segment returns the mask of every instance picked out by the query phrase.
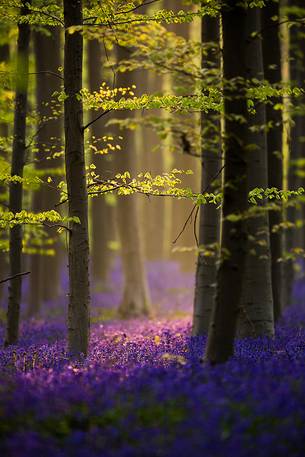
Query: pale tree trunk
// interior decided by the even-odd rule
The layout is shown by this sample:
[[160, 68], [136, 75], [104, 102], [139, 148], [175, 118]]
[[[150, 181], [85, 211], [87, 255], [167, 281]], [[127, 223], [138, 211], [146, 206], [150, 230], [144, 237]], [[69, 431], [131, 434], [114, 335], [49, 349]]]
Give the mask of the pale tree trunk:
[[[170, 242], [171, 246], [184, 225], [187, 218], [190, 212], [190, 202], [181, 200], [182, 201], [174, 200], [170, 202], [171, 208], [171, 215], [172, 221], [171, 226], [172, 230]], [[184, 170], [190, 169], [195, 170], [198, 159], [191, 156], [186, 149], [181, 144], [181, 151], [172, 153], [172, 168]], [[186, 270], [190, 271], [194, 271], [195, 257], [193, 252], [184, 252], [180, 253], [178, 249], [178, 252], [172, 254], [172, 259], [177, 259]], [[174, 23], [167, 26], [168, 30], [187, 40], [190, 39], [191, 27], [195, 27], [195, 23], [185, 23], [178, 24]], [[194, 246], [195, 242], [194, 235], [194, 231], [190, 223], [183, 232], [174, 247]], [[165, 0], [164, 8], [172, 10], [176, 13], [180, 10], [185, 9], [185, 5], [183, 0]], [[200, 185], [199, 174], [193, 174], [192, 176], [184, 177], [185, 186], [197, 189]], [[193, 82], [188, 78], [183, 82], [177, 85], [184, 87], [187, 93], [194, 88], [192, 86]], [[176, 83], [175, 75], [169, 75], [170, 79], [170, 85], [166, 91], [172, 94]], [[193, 122], [194, 126], [199, 122], [194, 115], [189, 114], [185, 116], [178, 113], [178, 118], [189, 118], [193, 115]], [[175, 112], [170, 115], [175, 117]]]
[[[264, 75], [266, 80], [273, 84], [281, 82], [281, 54], [279, 32], [279, 25], [271, 19], [276, 16], [279, 17], [279, 3], [269, 2], [266, 7], [262, 9], [262, 17], [264, 69]], [[282, 112], [273, 108], [274, 100], [271, 104], [266, 104], [266, 122], [273, 124], [267, 132], [268, 164], [268, 186], [283, 189], [282, 127]], [[281, 316], [283, 305], [283, 263], [278, 261], [283, 256], [283, 238], [282, 231], [272, 231], [273, 227], [279, 225], [283, 219], [283, 211], [271, 211], [269, 214], [270, 236], [272, 282], [274, 313], [274, 319], [276, 320]]]
[[[273, 302], [271, 276], [271, 263], [268, 213], [266, 211], [259, 215], [255, 215], [247, 219], [248, 241], [248, 246], [242, 297], [240, 307], [239, 334], [243, 337], [272, 336], [274, 333]], [[255, 107], [256, 114], [248, 114], [248, 138], [247, 165], [248, 191], [258, 187], [264, 189], [268, 187], [268, 172], [266, 135], [264, 130], [266, 122], [265, 107], [264, 103], [257, 103]], [[262, 43], [260, 37], [252, 38], [253, 34], [261, 29], [261, 9], [249, 9], [246, 26], [247, 26], [248, 45], [246, 47], [247, 56], [246, 61], [248, 79], [263, 79], [263, 66]]]
[[[222, 257], [217, 276], [217, 288], [215, 305], [209, 330], [206, 357], [210, 364], [225, 362], [233, 353], [234, 340], [239, 312], [239, 308], [247, 253], [247, 237], [245, 221], [243, 217], [235, 221], [228, 220], [228, 215], [237, 215], [245, 213], [248, 209], [246, 146], [248, 142], [248, 130], [246, 125], [232, 116], [237, 115], [247, 119], [247, 102], [245, 96], [244, 89], [240, 87], [231, 88], [225, 83], [224, 90], [225, 134], [224, 139], [225, 161], [224, 177], [223, 214], [221, 239]], [[246, 23], [249, 12], [233, 0], [229, 0], [222, 13], [223, 33], [223, 72], [225, 81], [238, 77], [246, 77], [246, 50], [247, 28]]]
[[[3, 279], [7, 277], [8, 261], [6, 252], [0, 252], [0, 278]], [[6, 64], [9, 60], [9, 44], [4, 44], [0, 46], [0, 63], [5, 62]], [[0, 136], [6, 138], [9, 133], [8, 128], [8, 124], [1, 122], [0, 125]], [[6, 190], [5, 186], [0, 186], [0, 193], [1, 203], [7, 203], [3, 201], [3, 193], [4, 195]], [[0, 303], [1, 303], [3, 296], [4, 285], [0, 285]], [[0, 150], [0, 155], [6, 159], [6, 153], [2, 150]], [[0, 235], [2, 239], [6, 238], [6, 234], [4, 230]]]
[[[205, 335], [208, 331], [209, 323], [215, 300], [216, 277], [217, 271], [217, 255], [218, 249], [215, 248], [219, 241], [220, 235], [219, 231], [220, 227], [220, 212], [215, 205], [209, 204], [200, 206], [199, 239], [199, 246], [203, 248], [212, 249], [215, 255], [205, 257], [204, 252], [199, 252], [197, 260], [195, 293], [194, 302], [193, 324], [192, 335]], [[212, 112], [208, 114], [202, 113], [201, 120], [202, 155], [201, 162], [201, 192], [213, 190], [213, 181], [221, 171], [221, 142], [220, 115]], [[219, 18], [207, 17], [202, 18], [202, 43], [212, 43], [219, 44], [220, 27]], [[213, 64], [209, 67], [219, 68], [220, 72], [220, 49], [207, 56], [207, 60]]]
[[[145, 217], [146, 222], [144, 226], [145, 234], [145, 254], [149, 260], [169, 259], [172, 247], [173, 233], [172, 226], [173, 218], [172, 216], [173, 200], [165, 198], [152, 198], [150, 199], [142, 199], [141, 203]], [[152, 128], [144, 128], [142, 131], [143, 153], [141, 155], [141, 171], [148, 171], [153, 175], [161, 174], [164, 172], [170, 171], [173, 167], [173, 160], [171, 148], [171, 135], [165, 140], [160, 140]], [[170, 92], [171, 88], [171, 80], [170, 75], [159, 74], [158, 72], [146, 71], [141, 80], [140, 88], [142, 93], [159, 93]], [[168, 8], [168, 1], [162, 1], [145, 7], [144, 14], [150, 14], [159, 9]], [[166, 117], [169, 115], [163, 110], [155, 110], [147, 113], [158, 118]], [[145, 80], [145, 87], [142, 86]]]
[[[119, 314], [124, 318], [129, 318], [149, 315], [150, 311], [150, 300], [146, 275], [144, 258], [143, 235], [143, 228], [140, 224], [139, 203], [139, 196], [135, 195], [129, 196], [119, 196], [117, 200], [117, 216], [118, 230], [121, 247], [122, 263], [124, 278], [124, 282], [123, 297], [119, 309]], [[122, 151], [117, 153], [116, 164], [119, 172], [129, 171], [132, 174], [137, 171], [137, 156], [135, 132], [125, 130], [122, 135], [124, 137]], [[129, 87], [136, 83], [134, 74], [130, 73], [117, 74], [117, 87]], [[135, 116], [133, 112], [119, 113], [117, 117], [121, 119], [127, 116]], [[122, 50], [118, 49], [118, 56], [119, 60], [126, 57], [125, 53], [121, 54]]]
[[68, 198], [69, 217], [77, 217], [81, 223], [71, 222], [69, 236], [69, 279], [70, 285], [68, 319], [68, 350], [73, 355], [78, 356], [82, 353], [86, 355], [88, 350], [89, 328], [89, 307], [90, 303], [89, 282], [89, 272], [88, 268], [89, 260], [88, 215], [88, 201], [84, 149], [83, 112], [82, 102], [79, 98], [79, 93], [82, 87], [82, 73], [83, 39], [81, 33], [77, 32], [71, 34], [68, 28], [74, 25], [82, 25], [82, 0], [76, 0], [72, 3], [68, 0], [64, 0], [65, 44], [64, 67], [64, 82], [66, 98], [64, 104], [65, 150], [65, 158]]
[[[23, 177], [23, 173], [26, 147], [26, 125], [28, 80], [30, 28], [28, 24], [24, 23], [19, 23], [18, 28], [17, 57], [16, 80], [16, 87], [13, 141], [11, 175]], [[9, 289], [6, 336], [5, 343], [6, 346], [17, 343], [19, 334], [20, 303], [21, 299], [22, 276], [19, 276], [9, 281]], [[9, 242], [9, 268], [10, 277], [22, 272], [22, 225], [17, 225], [10, 229]], [[22, 210], [23, 185], [20, 183], [10, 183], [9, 196], [9, 208], [11, 212], [16, 213]], [[28, 14], [27, 1], [23, 1], [20, 14], [23, 16]]]
[[[92, 271], [94, 280], [97, 286], [107, 286], [107, 272], [108, 274], [111, 258], [111, 252], [109, 248], [109, 243], [112, 239], [113, 226], [114, 224], [113, 217], [113, 208], [107, 204], [107, 199], [103, 196], [91, 199], [91, 220], [92, 226], [91, 230], [92, 236], [91, 255]], [[102, 54], [100, 42], [96, 40], [89, 40], [88, 45], [88, 74], [90, 91], [98, 91], [102, 83]], [[111, 154], [103, 156], [93, 153], [90, 161], [96, 165], [96, 172], [105, 179], [109, 177], [111, 167], [110, 158]], [[98, 140], [105, 135], [103, 120], [101, 119], [91, 125], [92, 141], [97, 141], [97, 146], [102, 143]], [[93, 121], [97, 115], [94, 111], [91, 117]]]
[[[48, 119], [52, 114], [50, 106], [50, 102], [53, 93], [61, 89], [61, 76], [58, 70], [61, 64], [60, 47], [60, 28], [48, 28], [48, 34], [36, 31], [33, 35], [36, 70], [36, 102], [39, 115], [39, 120], [36, 146], [38, 150], [36, 157], [36, 169], [40, 171], [51, 168], [59, 168], [62, 164], [62, 159], [47, 160], [47, 157], [56, 152], [60, 152], [61, 147], [62, 124], [60, 119]], [[58, 241], [52, 246], [55, 250], [55, 256], [43, 256], [35, 253], [30, 259], [31, 267], [29, 305], [27, 312], [29, 316], [36, 316], [39, 312], [44, 301], [56, 298], [59, 294], [60, 254]], [[32, 209], [36, 212], [51, 210], [59, 200], [59, 192], [49, 187], [42, 187], [33, 193]], [[50, 174], [53, 180], [52, 184], [55, 189], [60, 177]], [[47, 229], [47, 235], [52, 238], [57, 237], [54, 229]], [[53, 281], [48, 281], [51, 276]]]

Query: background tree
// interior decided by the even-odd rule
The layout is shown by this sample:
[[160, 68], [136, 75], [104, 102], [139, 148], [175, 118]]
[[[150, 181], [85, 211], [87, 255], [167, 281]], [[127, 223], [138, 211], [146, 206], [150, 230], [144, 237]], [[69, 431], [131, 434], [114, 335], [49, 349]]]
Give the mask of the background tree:
[[[109, 248], [109, 244], [113, 237], [114, 221], [114, 212], [113, 207], [108, 204], [105, 195], [92, 199], [90, 208], [91, 214], [91, 228], [92, 237], [91, 258], [93, 279], [96, 285], [106, 286], [107, 274], [110, 266], [111, 258], [111, 252]], [[103, 63], [103, 54], [101, 48], [101, 44], [97, 39], [88, 41], [87, 51], [88, 53], [88, 71], [89, 87], [92, 92], [98, 90], [105, 79], [106, 74], [102, 75]], [[105, 179], [110, 178], [112, 171], [111, 154], [104, 155], [92, 152], [91, 158], [91, 162], [95, 164], [97, 173]], [[101, 150], [100, 146], [102, 137], [105, 136], [105, 122], [101, 119], [91, 125], [92, 140], [93, 151], [97, 148], [97, 151]], [[91, 119], [92, 121], [96, 118], [96, 113], [92, 112]]]
[[[41, 186], [39, 190], [33, 191], [32, 207], [33, 211], [38, 212], [53, 209], [59, 200], [59, 191], [55, 188], [62, 178], [62, 159], [56, 156], [62, 150], [62, 119], [54, 114], [55, 108], [52, 103], [52, 95], [61, 90], [62, 80], [59, 70], [62, 62], [61, 55], [60, 27], [49, 27], [44, 30], [33, 32], [33, 38], [36, 68], [36, 101], [38, 113], [37, 140], [36, 146], [37, 150], [35, 167], [38, 173], [52, 178], [52, 186]], [[31, 256], [30, 267], [31, 272], [30, 281], [30, 288], [28, 316], [38, 315], [43, 302], [57, 298], [59, 294], [59, 279], [61, 263], [60, 245], [53, 229], [44, 228], [49, 239], [54, 241], [52, 247], [56, 253], [51, 256], [35, 254]], [[48, 280], [51, 275], [52, 281]]]
[[[127, 318], [150, 314], [150, 300], [144, 261], [143, 233], [140, 222], [139, 205], [138, 196], [130, 195], [119, 196], [117, 200], [117, 224], [121, 248], [121, 255], [124, 278], [123, 295], [119, 309], [120, 316]], [[127, 129], [123, 133], [124, 141], [123, 151], [116, 155], [116, 168], [118, 172], [123, 172], [127, 171], [133, 175], [136, 171], [138, 166], [137, 159], [136, 138], [133, 132]], [[117, 73], [116, 83], [118, 87], [130, 87], [137, 82], [133, 72]], [[118, 63], [126, 57], [126, 52], [119, 47], [118, 50]], [[119, 119], [127, 117], [126, 111], [118, 114]]]
[[[4, 39], [1, 35], [2, 44], [0, 46], [0, 65], [3, 64], [7, 65], [9, 62], [10, 52], [9, 45]], [[8, 263], [8, 259], [5, 250], [0, 251], [0, 277], [4, 279], [7, 275]], [[7, 138], [9, 134], [9, 127], [7, 122], [2, 118], [0, 122], [0, 137], [3, 139]], [[3, 205], [7, 205], [6, 190], [6, 186], [0, 186], [0, 201]], [[2, 147], [0, 153], [1, 157], [5, 158], [7, 154]], [[4, 286], [0, 287], [0, 303], [3, 295]], [[6, 238], [3, 233], [1, 236], [0, 241], [4, 243]], [[7, 33], [7, 30], [1, 30], [3, 35]]]
[[[22, 178], [24, 168], [26, 145], [26, 117], [27, 113], [28, 89], [29, 46], [30, 36], [30, 28], [27, 23], [19, 22], [18, 27], [17, 58], [16, 73], [16, 89], [13, 140], [12, 155], [11, 175]], [[7, 323], [5, 345], [10, 345], [17, 342], [19, 333], [19, 323], [22, 277], [17, 275], [22, 272], [22, 227], [19, 223], [10, 229], [9, 244], [9, 262], [10, 276], [15, 277], [9, 281], [9, 289]], [[23, 186], [22, 181], [18, 181], [10, 183], [9, 198], [9, 210], [14, 213], [20, 212], [22, 208]], [[26, 16], [29, 11], [27, 5], [31, 2], [23, 1], [19, 16]]]
[[[266, 80], [271, 84], [276, 85], [280, 84], [282, 79], [281, 70], [281, 50], [279, 22], [280, 14], [279, 2], [269, 1], [266, 6], [262, 11], [262, 34], [264, 66], [264, 75]], [[279, 189], [283, 188], [283, 156], [282, 133], [282, 111], [274, 107], [274, 99], [265, 105], [266, 107], [267, 142], [268, 154], [268, 175], [269, 187], [275, 187]], [[283, 307], [283, 264], [278, 260], [282, 258], [283, 252], [283, 241], [282, 230], [274, 231], [274, 228], [282, 223], [283, 217], [282, 211], [279, 207], [269, 213], [270, 235], [272, 283], [274, 310], [274, 319], [277, 320], [281, 315]], [[281, 98], [276, 102], [281, 103]]]

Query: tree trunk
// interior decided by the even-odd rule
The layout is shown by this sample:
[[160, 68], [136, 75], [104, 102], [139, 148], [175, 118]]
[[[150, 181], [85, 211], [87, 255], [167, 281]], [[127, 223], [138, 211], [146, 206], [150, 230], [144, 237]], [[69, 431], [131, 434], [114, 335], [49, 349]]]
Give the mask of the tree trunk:
[[[193, 326], [192, 335], [203, 335], [207, 333], [209, 325], [211, 313], [214, 306], [217, 268], [217, 251], [215, 248], [214, 255], [205, 257], [204, 252], [199, 252], [197, 260], [196, 279], [194, 303]], [[220, 172], [221, 166], [221, 145], [220, 116], [212, 112], [208, 114], [202, 113], [201, 120], [202, 139], [201, 180], [201, 191], [211, 190], [208, 187], [213, 179]], [[203, 248], [218, 244], [220, 235], [219, 231], [220, 225], [220, 211], [216, 209], [216, 205], [207, 204], [200, 207], [199, 238], [199, 245]], [[202, 43], [214, 43], [219, 44], [219, 35], [220, 29], [219, 18], [207, 17], [202, 18]], [[215, 50], [207, 58], [210, 67], [219, 68], [220, 72], [220, 53]], [[216, 137], [218, 142], [214, 143], [215, 137]]]
[[84, 149], [83, 112], [82, 102], [79, 97], [79, 93], [82, 87], [83, 36], [78, 32], [70, 33], [69, 27], [82, 24], [82, 0], [75, 0], [72, 4], [71, 0], [64, 0], [65, 45], [64, 68], [64, 84], [66, 97], [64, 104], [65, 146], [65, 159], [68, 194], [68, 203], [69, 217], [78, 218], [80, 223], [70, 222], [69, 243], [69, 279], [70, 285], [68, 319], [68, 348], [71, 355], [79, 357], [81, 353], [86, 355], [88, 350], [89, 326], [89, 306], [90, 302], [88, 265], [89, 261], [88, 218], [88, 201]]
[[[108, 245], [112, 238], [111, 234], [113, 226], [113, 211], [112, 207], [108, 205], [105, 196], [101, 196], [91, 199], [92, 247], [91, 252], [93, 277], [97, 285], [106, 286], [107, 276], [110, 264], [111, 256], [111, 252]], [[89, 40], [88, 45], [88, 72], [90, 91], [98, 91], [102, 83], [102, 55], [100, 43], [96, 40]], [[103, 156], [92, 153], [91, 160], [97, 167], [96, 172], [105, 179], [109, 177], [109, 169], [111, 166], [108, 156]], [[91, 130], [92, 134], [92, 141], [100, 144], [100, 139], [105, 135], [103, 121], [101, 118], [100, 120], [92, 124]], [[92, 121], [96, 116], [96, 112], [92, 112]]]
[[[121, 246], [122, 263], [124, 278], [124, 284], [123, 297], [119, 309], [119, 314], [124, 318], [129, 318], [141, 316], [147, 316], [150, 312], [150, 301], [145, 268], [143, 242], [143, 229], [140, 224], [139, 205], [139, 196], [135, 195], [129, 196], [119, 196], [117, 200], [117, 217], [118, 229]], [[132, 174], [137, 171], [137, 156], [135, 132], [126, 129], [123, 134], [124, 139], [122, 152], [117, 155], [116, 166], [119, 167], [117, 171], [121, 172], [128, 171]], [[135, 77], [134, 73], [119, 73], [117, 77], [117, 83], [118, 87], [123, 87], [130, 86], [135, 83]], [[122, 50], [118, 49], [118, 56], [119, 60], [126, 57], [126, 54], [121, 55]], [[126, 115], [118, 113], [117, 118], [122, 118]], [[134, 112], [128, 112], [128, 116], [134, 116]]]
[[[7, 256], [6, 252], [0, 251], [0, 278], [4, 278], [8, 276], [7, 271], [8, 267]], [[5, 62], [6, 64], [9, 60], [9, 44], [4, 44], [0, 46], [0, 63]], [[0, 126], [0, 136], [5, 138], [9, 135], [8, 128], [8, 124], [1, 121]], [[5, 186], [0, 186], [0, 194], [1, 202], [5, 203], [3, 199], [5, 194], [6, 190]], [[3, 297], [4, 285], [0, 285], [0, 304], [1, 304]], [[0, 235], [2, 239], [6, 239], [6, 234], [4, 229]], [[0, 155], [6, 159], [6, 153], [2, 150], [0, 150]]]
[[[305, 97], [302, 95], [295, 100], [290, 116], [294, 124], [291, 128], [290, 135], [288, 173], [288, 181], [287, 186], [289, 190], [297, 190], [300, 186], [304, 187], [304, 177], [298, 175], [298, 170], [303, 171], [299, 166], [298, 161], [304, 159], [305, 155], [304, 130], [304, 120], [305, 122], [304, 109]], [[303, 32], [303, 28], [296, 25], [290, 28], [290, 47], [289, 51], [290, 61], [290, 79], [293, 85], [300, 88], [304, 87], [305, 77], [305, 65], [304, 61], [305, 55], [305, 40]], [[291, 304], [293, 282], [295, 278], [295, 264], [293, 260], [289, 260], [284, 263], [284, 281], [285, 286], [284, 293], [284, 306]], [[288, 252], [297, 246], [305, 249], [304, 242], [305, 236], [304, 231], [304, 227], [299, 231], [295, 226], [285, 231], [285, 250]], [[287, 219], [294, 224], [299, 220], [305, 220], [305, 204], [298, 206], [291, 206], [287, 208]], [[293, 2], [289, 2], [289, 6], [299, 8], [304, 10], [304, 2], [301, 0], [296, 0]]]
[[[217, 288], [215, 305], [209, 330], [206, 357], [210, 364], [225, 362], [233, 353], [234, 340], [238, 316], [246, 260], [247, 246], [247, 236], [245, 222], [243, 215], [248, 209], [248, 201], [246, 147], [248, 140], [248, 130], [246, 125], [234, 116], [242, 116], [243, 119], [247, 119], [247, 102], [243, 85], [236, 85], [224, 84], [225, 136], [224, 140], [225, 158], [222, 231], [221, 238], [222, 257], [217, 276]], [[246, 67], [246, 50], [245, 44], [247, 37], [247, 18], [250, 13], [233, 0], [229, 0], [222, 13], [223, 29], [223, 63], [224, 81], [229, 81], [233, 78], [247, 76]], [[236, 215], [238, 220], [231, 220], [230, 215]]]
[[[48, 34], [37, 31], [33, 33], [36, 68], [36, 102], [39, 115], [39, 121], [37, 139], [36, 169], [40, 171], [51, 168], [55, 169], [61, 167], [63, 161], [59, 158], [50, 160], [46, 160], [50, 154], [61, 151], [62, 123], [60, 119], [48, 119], [52, 114], [50, 107], [50, 101], [54, 92], [60, 90], [61, 84], [60, 78], [48, 73], [52, 72], [59, 75], [58, 69], [61, 65], [60, 46], [60, 28], [48, 28]], [[30, 259], [31, 264], [30, 289], [28, 315], [33, 316], [38, 315], [42, 303], [47, 300], [55, 299], [59, 293], [60, 256], [58, 239], [53, 246], [55, 250], [55, 256], [43, 256], [35, 253]], [[32, 206], [34, 212], [38, 212], [53, 209], [55, 204], [59, 201], [59, 192], [50, 188], [43, 187], [33, 193]], [[50, 173], [55, 187], [61, 178]], [[46, 230], [48, 237], [53, 238], [57, 235], [52, 229]], [[47, 280], [51, 275], [52, 281]]]
[[[239, 334], [243, 337], [272, 336], [274, 333], [273, 302], [271, 276], [271, 259], [270, 252], [269, 219], [267, 211], [247, 218], [248, 243], [247, 256], [241, 303], [240, 307]], [[268, 182], [267, 144], [265, 130], [266, 120], [265, 107], [264, 103], [256, 102], [254, 114], [248, 113], [248, 139], [247, 164], [248, 192], [256, 187], [267, 189]], [[260, 37], [252, 38], [253, 34], [261, 29], [261, 9], [249, 9], [247, 20], [247, 30], [248, 42], [246, 54], [247, 75], [248, 81], [254, 79], [259, 80], [264, 78], [263, 66], [262, 43]]]
[[[26, 147], [26, 126], [28, 79], [30, 28], [27, 23], [19, 23], [18, 28], [17, 57], [16, 80], [16, 87], [13, 142], [12, 156], [11, 175], [23, 177], [23, 173]], [[19, 276], [9, 281], [9, 289], [6, 336], [5, 343], [6, 346], [14, 344], [18, 341], [19, 331], [20, 303], [21, 299], [22, 276]], [[9, 254], [10, 276], [13, 276], [22, 272], [22, 225], [17, 225], [10, 229], [9, 242]], [[23, 185], [20, 181], [19, 183], [10, 183], [9, 196], [9, 208], [11, 212], [16, 213], [22, 210]], [[23, 1], [20, 13], [22, 17], [28, 13], [27, 1]]]
[[[280, 83], [282, 78], [281, 75], [281, 54], [279, 32], [279, 25], [271, 18], [280, 16], [279, 3], [269, 2], [266, 7], [262, 9], [263, 24], [262, 22], [263, 38], [264, 70], [265, 79], [271, 84]], [[283, 189], [282, 127], [282, 114], [281, 110], [275, 110], [272, 104], [266, 104], [266, 122], [272, 126], [267, 132], [268, 164], [268, 186]], [[273, 232], [272, 228], [281, 223], [283, 219], [283, 215], [282, 211], [271, 211], [269, 214], [270, 236], [271, 258], [272, 285], [274, 309], [274, 319], [277, 320], [281, 315], [283, 307], [283, 264], [277, 260], [282, 257], [283, 251], [283, 237], [281, 231]], [[282, 101], [278, 100], [279, 104]]]

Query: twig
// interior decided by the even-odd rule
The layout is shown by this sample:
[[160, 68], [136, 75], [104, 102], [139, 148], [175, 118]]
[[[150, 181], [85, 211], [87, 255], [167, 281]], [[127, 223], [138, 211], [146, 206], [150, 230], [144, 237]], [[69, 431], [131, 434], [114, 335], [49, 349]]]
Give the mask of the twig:
[[2, 284], [18, 277], [27, 275], [31, 273], [30, 271], [26, 271], [28, 272], [19, 273], [2, 280], [0, 280], [0, 284]]
[[[196, 232], [196, 223], [198, 215], [199, 210], [199, 206], [195, 203], [190, 213], [183, 226], [183, 227], [175, 239], [172, 243], [175, 244], [181, 236], [185, 230], [188, 223], [192, 217], [193, 214], [197, 206], [197, 210], [195, 215], [194, 224], [194, 234], [197, 245], [198, 247], [199, 245], [198, 238]], [[218, 171], [211, 179], [207, 186], [203, 189], [201, 193], [203, 194], [208, 191], [208, 190], [212, 183], [216, 180], [223, 170], [224, 168], [224, 164]]]
[[173, 241], [172, 243], [175, 244], [181, 236], [185, 230], [188, 223], [191, 219], [194, 212], [196, 209], [197, 205], [196, 202], [193, 206], [193, 207], [182, 228], [177, 236]]
[[88, 128], [94, 123], [104, 116], [105, 115], [112, 111], [113, 110], [109, 109], [103, 112], [94, 119], [92, 120], [84, 126], [82, 128], [82, 132], [83, 132]]
[[46, 70], [42, 70], [37, 72], [31, 72], [27, 74], [30, 75], [35, 75], [44, 74], [51, 75], [58, 78], [63, 81], [64, 79], [61, 75], [52, 71]]

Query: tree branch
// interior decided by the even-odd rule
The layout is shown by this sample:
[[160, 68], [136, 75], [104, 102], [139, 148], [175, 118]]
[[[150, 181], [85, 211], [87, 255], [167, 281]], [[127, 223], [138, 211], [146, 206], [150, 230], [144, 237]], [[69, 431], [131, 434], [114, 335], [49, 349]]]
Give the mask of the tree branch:
[[19, 273], [2, 280], [0, 280], [0, 284], [2, 284], [18, 277], [27, 275], [31, 273], [30, 271], [26, 271], [28, 272]]

